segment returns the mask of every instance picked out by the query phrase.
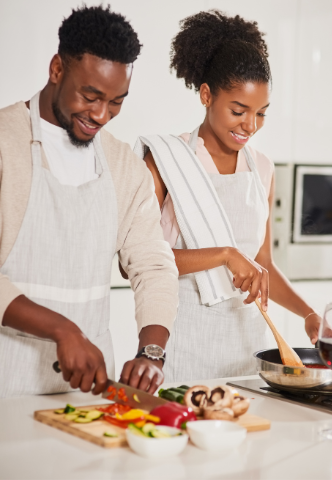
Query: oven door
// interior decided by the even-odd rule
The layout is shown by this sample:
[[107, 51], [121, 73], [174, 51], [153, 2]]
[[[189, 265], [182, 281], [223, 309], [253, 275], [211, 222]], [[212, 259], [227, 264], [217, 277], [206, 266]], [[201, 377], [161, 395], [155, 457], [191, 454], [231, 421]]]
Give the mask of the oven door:
[[293, 242], [297, 243], [308, 242], [314, 243], [321, 242], [332, 242], [332, 166], [296, 166], [294, 214]]

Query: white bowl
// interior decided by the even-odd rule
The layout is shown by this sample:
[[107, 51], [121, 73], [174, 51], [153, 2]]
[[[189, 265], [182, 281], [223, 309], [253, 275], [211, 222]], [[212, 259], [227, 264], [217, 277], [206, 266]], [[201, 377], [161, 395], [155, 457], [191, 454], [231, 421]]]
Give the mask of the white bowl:
[[241, 444], [246, 437], [247, 431], [245, 428], [231, 421], [211, 420], [197, 420], [199, 421], [187, 422], [187, 431], [192, 442], [198, 447], [204, 450], [217, 451], [225, 450], [235, 448]]
[[[156, 438], [139, 436], [133, 433], [128, 428], [126, 431], [126, 435], [127, 441], [130, 447], [135, 453], [148, 458], [160, 458], [179, 454], [183, 451], [188, 441], [188, 435], [184, 432], [176, 428], [165, 426], [157, 426], [156, 429], [166, 432], [174, 436], [167, 438]], [[181, 436], [176, 436], [176, 434], [182, 432]]]

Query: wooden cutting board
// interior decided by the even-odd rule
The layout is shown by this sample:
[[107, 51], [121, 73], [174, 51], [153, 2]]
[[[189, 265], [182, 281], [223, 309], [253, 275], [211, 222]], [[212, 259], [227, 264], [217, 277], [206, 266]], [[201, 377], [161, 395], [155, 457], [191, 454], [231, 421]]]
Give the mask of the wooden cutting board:
[[[66, 432], [85, 440], [106, 448], [122, 447], [127, 445], [124, 429], [112, 425], [103, 420], [96, 420], [87, 424], [81, 424], [65, 419], [65, 414], [55, 414], [53, 410], [42, 410], [34, 412], [34, 418], [42, 423]], [[270, 429], [271, 423], [270, 421], [261, 417], [247, 413], [235, 420], [238, 424], [246, 428], [248, 432], [266, 430]], [[108, 406], [108, 405], [100, 405], [80, 406], [79, 409], [86, 410], [92, 410]], [[119, 436], [114, 438], [104, 436], [105, 432], [113, 433]]]

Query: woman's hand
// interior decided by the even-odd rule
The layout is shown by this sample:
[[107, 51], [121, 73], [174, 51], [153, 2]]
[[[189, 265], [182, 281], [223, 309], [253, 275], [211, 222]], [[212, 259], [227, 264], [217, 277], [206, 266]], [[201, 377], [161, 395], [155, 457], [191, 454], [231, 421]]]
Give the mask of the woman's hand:
[[233, 281], [235, 288], [240, 288], [243, 292], [250, 291], [250, 293], [244, 302], [245, 304], [249, 304], [255, 301], [255, 300], [261, 293], [261, 303], [263, 311], [267, 311], [269, 292], [269, 278], [268, 271], [256, 262], [248, 257], [235, 248], [229, 247], [226, 249], [225, 256], [226, 260], [225, 265], [232, 273], [234, 277]]
[[321, 322], [321, 318], [318, 314], [314, 313], [312, 315], [308, 315], [306, 319], [305, 320], [305, 328], [306, 332], [310, 339], [312, 344], [314, 345], [317, 343], [318, 339], [318, 335], [319, 327]]

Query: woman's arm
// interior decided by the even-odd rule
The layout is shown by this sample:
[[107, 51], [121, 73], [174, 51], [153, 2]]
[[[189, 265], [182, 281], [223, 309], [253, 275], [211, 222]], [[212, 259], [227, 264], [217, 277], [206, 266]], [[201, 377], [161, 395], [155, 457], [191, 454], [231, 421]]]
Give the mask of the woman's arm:
[[[250, 289], [250, 293], [244, 303], [248, 304], [253, 302], [261, 291], [261, 301], [263, 309], [267, 310], [268, 297], [269, 293], [269, 283], [267, 271], [255, 262], [247, 257], [235, 248], [229, 247], [217, 247], [215, 248], [193, 249], [173, 249], [176, 263], [180, 276], [191, 273], [212, 269], [223, 265], [227, 266], [234, 276], [233, 283], [236, 288], [240, 288], [244, 292]], [[154, 180], [156, 195], [161, 209], [167, 193], [166, 187], [157, 168], [150, 150], [145, 158], [146, 164], [150, 170]]]
[[[264, 243], [255, 259], [257, 263], [263, 266], [269, 273], [270, 298], [277, 303], [294, 313], [304, 318], [314, 311], [295, 291], [287, 278], [282, 273], [274, 263], [272, 256], [272, 243], [271, 239], [272, 223], [272, 209], [274, 198], [274, 178], [273, 176], [269, 200], [269, 208], [270, 212], [266, 228], [266, 235]], [[309, 316], [305, 322], [305, 329], [312, 343], [315, 344], [318, 339], [318, 333], [320, 318], [317, 314]]]

